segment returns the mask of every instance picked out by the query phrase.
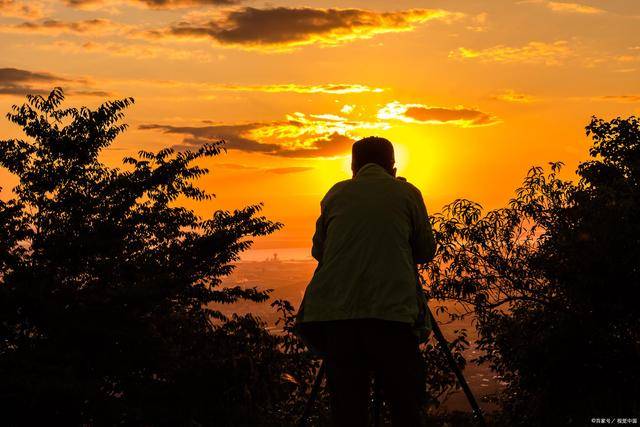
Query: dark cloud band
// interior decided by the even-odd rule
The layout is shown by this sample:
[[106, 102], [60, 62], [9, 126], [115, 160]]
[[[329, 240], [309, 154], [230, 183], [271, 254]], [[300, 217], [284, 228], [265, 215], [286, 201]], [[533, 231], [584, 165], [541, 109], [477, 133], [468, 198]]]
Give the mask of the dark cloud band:
[[[284, 122], [274, 122], [228, 125], [216, 125], [196, 127], [184, 127], [155, 124], [144, 124], [139, 126], [140, 129], [157, 130], [170, 134], [184, 135], [182, 141], [173, 147], [177, 149], [191, 149], [196, 148], [206, 143], [223, 140], [227, 149], [284, 157], [301, 158], [324, 157], [335, 157], [348, 153], [354, 140], [349, 136], [333, 131], [322, 131], [314, 130], [315, 122], [303, 124], [292, 120]], [[284, 128], [297, 130], [299, 135], [294, 138], [284, 137], [272, 137], [268, 142], [257, 136], [263, 131], [272, 134], [285, 133]]]
[[497, 118], [490, 114], [473, 108], [457, 107], [436, 107], [419, 104], [405, 104], [396, 101], [389, 103], [379, 110], [377, 118], [384, 119], [398, 120], [409, 123], [440, 124], [451, 124], [463, 127], [469, 127], [493, 125], [499, 122]]
[[[128, 2], [135, 5], [136, 4], [144, 5], [151, 8], [164, 9], [199, 6], [224, 6], [236, 4], [240, 2], [235, 0], [129, 0]], [[66, 0], [65, 3], [67, 6], [80, 8], [88, 6], [93, 6], [107, 4], [107, 0]]]
[[336, 9], [278, 7], [262, 9], [248, 7], [229, 11], [212, 20], [204, 21], [183, 21], [164, 29], [147, 31], [144, 35], [153, 38], [202, 38], [215, 40], [218, 44], [251, 47], [284, 48], [314, 43], [337, 44], [357, 38], [364, 39], [381, 33], [411, 30], [418, 24], [431, 20], [449, 18], [451, 13], [442, 10], [414, 9], [392, 12], [379, 12], [361, 9]]
[[[98, 90], [88, 89], [85, 87], [87, 83], [86, 79], [78, 78], [73, 79], [56, 75], [48, 72], [37, 72], [14, 68], [0, 68], [0, 95], [14, 95], [23, 96], [28, 94], [39, 95], [44, 95], [49, 94], [53, 86], [61, 85], [69, 87], [64, 92], [71, 95], [97, 96], [101, 97], [112, 96], [107, 92]], [[80, 89], [75, 87], [80, 85]]]

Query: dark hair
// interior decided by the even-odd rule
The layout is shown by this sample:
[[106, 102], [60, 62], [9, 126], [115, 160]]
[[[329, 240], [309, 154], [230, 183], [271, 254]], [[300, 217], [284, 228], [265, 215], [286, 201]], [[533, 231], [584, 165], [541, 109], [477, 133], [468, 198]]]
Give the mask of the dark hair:
[[389, 173], [393, 173], [393, 170], [395, 162], [393, 145], [390, 141], [382, 137], [370, 136], [356, 141], [352, 146], [352, 170], [355, 175], [361, 167], [368, 163], [375, 163], [386, 169]]

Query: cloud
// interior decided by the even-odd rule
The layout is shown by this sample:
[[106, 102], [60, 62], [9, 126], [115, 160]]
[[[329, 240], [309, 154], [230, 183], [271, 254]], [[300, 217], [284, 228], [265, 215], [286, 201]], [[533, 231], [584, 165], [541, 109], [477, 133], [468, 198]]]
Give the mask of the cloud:
[[483, 32], [487, 31], [489, 27], [488, 22], [488, 13], [484, 12], [475, 16], [470, 19], [470, 23], [467, 27], [469, 30], [477, 32]]
[[[12, 95], [23, 96], [28, 94], [41, 95], [49, 94], [53, 86], [67, 86], [65, 92], [69, 95], [96, 96], [102, 97], [111, 96], [109, 92], [94, 90], [86, 88], [87, 80], [83, 78], [69, 78], [56, 75], [46, 72], [36, 72], [14, 68], [0, 68], [0, 95]], [[80, 85], [79, 89], [75, 85]]]
[[6, 16], [30, 19], [37, 19], [44, 16], [44, 9], [42, 3], [38, 1], [32, 1], [4, 0], [0, 0], [0, 13], [2, 16]]
[[628, 63], [639, 62], [640, 60], [640, 55], [634, 54], [625, 54], [621, 55], [618, 55], [613, 58], [616, 62], [623, 63]]
[[[204, 82], [148, 79], [127, 79], [114, 81], [120, 83], [149, 86], [161, 88], [181, 88], [192, 97], [211, 97], [211, 92], [254, 92], [277, 93], [320, 94], [341, 95], [367, 93], [382, 93], [385, 89], [360, 84], [342, 83], [330, 83], [310, 85], [292, 83], [259, 85], [245, 85], [223, 84]], [[54, 50], [57, 45], [62, 49], [68, 49], [72, 51], [80, 50], [79, 46], [71, 45], [64, 40], [47, 47]], [[134, 55], [134, 51], [127, 49], [121, 54]], [[87, 49], [91, 52], [94, 48], [92, 44]], [[101, 46], [100, 50], [107, 48]], [[144, 56], [144, 51], [139, 54]], [[154, 53], [153, 49], [150, 53]]]
[[112, 97], [115, 95], [113, 92], [98, 90], [91, 90], [75, 89], [71, 89], [64, 92], [68, 95], [93, 96], [100, 97]]
[[264, 168], [260, 167], [241, 164], [229, 163], [219, 163], [215, 166], [219, 168], [235, 170], [243, 171], [264, 172], [276, 174], [287, 174], [304, 172], [309, 171], [314, 169], [313, 167], [299, 166], [286, 167], [268, 168]]
[[[240, 2], [235, 0], [123, 0], [120, 2], [136, 6], [142, 6], [154, 9], [170, 9], [203, 6], [226, 6], [236, 4]], [[83, 9], [96, 9], [105, 6], [110, 6], [109, 1], [105, 0], [65, 0], [64, 3], [68, 6]]]
[[599, 99], [617, 102], [632, 103], [639, 103], [640, 101], [640, 95], [635, 95], [628, 94], [630, 95], [608, 95], [600, 97]]
[[323, 93], [328, 94], [340, 94], [363, 93], [368, 92], [379, 93], [385, 90], [381, 88], [377, 88], [359, 84], [352, 84], [330, 83], [331, 84], [311, 85], [287, 84], [263, 85], [251, 85], [247, 86], [235, 85], [227, 85], [215, 86], [219, 90], [239, 91], [262, 92], [285, 92], [309, 94]]
[[197, 127], [164, 125], [160, 124], [143, 124], [138, 127], [143, 130], [159, 130], [165, 133], [186, 135], [181, 144], [177, 145], [175, 148], [184, 149], [197, 147], [205, 143], [209, 143], [221, 140], [226, 140], [225, 148], [230, 149], [251, 152], [271, 153], [277, 151], [280, 147], [276, 144], [262, 143], [245, 136], [265, 125], [259, 123], [247, 123], [249, 124], [223, 125], [217, 125]]
[[353, 112], [355, 108], [355, 105], [347, 104], [346, 104], [341, 108], [340, 112], [344, 114], [349, 114]]
[[253, 49], [284, 50], [299, 46], [314, 44], [335, 45], [359, 39], [367, 39], [379, 34], [412, 30], [418, 25], [428, 21], [453, 19], [455, 14], [443, 10], [423, 9], [414, 9], [391, 12], [378, 12], [361, 9], [343, 9], [331, 8], [327, 9], [303, 7], [299, 8], [279, 7], [262, 9], [247, 7], [224, 12], [209, 20], [186, 20], [164, 29], [152, 30], [141, 33], [144, 37], [155, 38], [205, 39], [213, 40], [219, 44]]
[[90, 54], [94, 53], [103, 54], [116, 57], [126, 57], [136, 59], [152, 59], [159, 58], [177, 61], [192, 61], [204, 63], [212, 62], [219, 58], [206, 51], [197, 49], [181, 49], [149, 44], [110, 42], [83, 41], [61, 40], [57, 40], [52, 43], [46, 44], [35, 44], [30, 46], [31, 48], [52, 51], [76, 54]]
[[136, 81], [129, 81], [129, 83], [141, 84], [169, 88], [183, 88], [191, 94], [198, 92], [203, 92], [206, 94], [213, 92], [254, 92], [277, 93], [320, 94], [340, 95], [362, 93], [382, 93], [385, 89], [373, 87], [361, 84], [341, 83], [329, 83], [312, 85], [298, 84], [293, 83], [262, 85], [241, 85], [186, 81], [164, 80], [138, 80]]
[[273, 168], [267, 169], [265, 170], [270, 173], [281, 174], [299, 173], [315, 169], [311, 167], [283, 167], [281, 168]]
[[449, 53], [450, 58], [462, 60], [477, 60], [481, 62], [512, 63], [540, 64], [545, 65], [559, 65], [564, 60], [574, 55], [567, 41], [557, 41], [552, 43], [538, 42], [530, 42], [525, 45], [518, 47], [514, 47], [502, 45], [484, 49], [476, 50], [462, 47]]
[[[43, 88], [34, 87], [29, 85], [9, 84], [0, 84], [0, 95], [7, 95], [24, 96], [28, 94], [35, 95], [49, 95], [53, 87]], [[83, 96], [110, 97], [115, 96], [112, 92], [96, 90], [84, 90], [66, 89], [65, 92], [66, 96], [73, 95]]]
[[555, 12], [564, 12], [593, 15], [596, 14], [601, 14], [605, 12], [604, 10], [596, 7], [575, 3], [558, 2], [550, 1], [546, 3], [547, 8]]
[[327, 158], [340, 156], [348, 153], [356, 137], [352, 132], [361, 129], [388, 129], [387, 123], [376, 123], [352, 121], [339, 116], [327, 115], [308, 115], [301, 113], [295, 113], [287, 116], [285, 121], [259, 122], [240, 124], [219, 124], [204, 126], [176, 126], [160, 124], [142, 124], [139, 129], [157, 130], [165, 133], [183, 135], [182, 141], [174, 147], [178, 149], [197, 148], [203, 144], [225, 139], [227, 149], [285, 157], [306, 158]]
[[531, 103], [537, 101], [537, 98], [529, 94], [521, 93], [511, 90], [507, 90], [500, 93], [493, 95], [492, 98], [498, 100], [513, 103]]
[[216, 166], [218, 168], [230, 169], [235, 170], [254, 170], [259, 169], [258, 167], [254, 166], [232, 163], [217, 163]]
[[7, 83], [41, 81], [47, 82], [66, 81], [70, 81], [68, 79], [45, 72], [33, 72], [31, 71], [13, 68], [0, 68], [0, 83]]
[[44, 95], [50, 92], [44, 89], [34, 88], [28, 85], [10, 84], [12, 83], [4, 84], [0, 83], [0, 95], [10, 95], [23, 96], [28, 94], [39, 95]]
[[589, 15], [593, 15], [605, 13], [606, 11], [600, 8], [583, 4], [570, 2], [562, 2], [542, 0], [524, 0], [519, 2], [521, 4], [539, 4], [544, 5], [548, 9], [554, 12], [563, 13], [569, 13]]
[[5, 95], [16, 95], [23, 96], [27, 94], [45, 94], [50, 91], [32, 86], [32, 83], [46, 83], [50, 86], [56, 83], [69, 81], [68, 79], [57, 76], [47, 72], [34, 72], [26, 70], [14, 68], [0, 68], [0, 94]]
[[262, 85], [244, 85], [222, 84], [205, 83], [173, 81], [147, 81], [140, 82], [158, 86], [169, 87], [187, 87], [193, 90], [199, 90], [209, 92], [218, 92], [222, 91], [237, 92], [255, 92], [278, 93], [320, 94], [327, 94], [338, 95], [360, 93], [381, 93], [385, 89], [368, 86], [362, 84], [340, 83], [329, 83], [312, 85], [298, 84], [293, 83]]
[[462, 107], [446, 108], [429, 106], [421, 104], [402, 104], [395, 101], [384, 106], [378, 113], [378, 118], [386, 120], [392, 119], [402, 121], [408, 123], [433, 124], [451, 124], [462, 127], [471, 127], [492, 125], [498, 123], [498, 119], [489, 114], [474, 109]]
[[65, 33], [76, 34], [103, 34], [116, 32], [123, 29], [123, 25], [115, 23], [107, 19], [91, 19], [76, 21], [63, 21], [52, 19], [47, 19], [40, 21], [27, 21], [17, 24], [0, 26], [0, 32], [27, 33], [33, 33], [53, 35], [57, 35]]

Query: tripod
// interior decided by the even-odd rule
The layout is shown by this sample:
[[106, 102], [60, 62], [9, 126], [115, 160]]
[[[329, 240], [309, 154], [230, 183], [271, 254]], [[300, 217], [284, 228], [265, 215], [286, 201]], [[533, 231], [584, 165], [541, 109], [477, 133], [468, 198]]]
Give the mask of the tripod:
[[[479, 427], [485, 427], [486, 425], [483, 414], [462, 372], [457, 365], [446, 340], [430, 309], [427, 306], [427, 311], [431, 321], [432, 329], [441, 350], [445, 356], [461, 387], [472, 409], [474, 419]], [[313, 384], [311, 391], [304, 408], [303, 413], [298, 422], [298, 427], [306, 427], [311, 410], [319, 392], [323, 377], [326, 369], [324, 360], [319, 369]], [[373, 423], [374, 427], [379, 427], [380, 409], [380, 392], [377, 381], [374, 380], [373, 419]]]

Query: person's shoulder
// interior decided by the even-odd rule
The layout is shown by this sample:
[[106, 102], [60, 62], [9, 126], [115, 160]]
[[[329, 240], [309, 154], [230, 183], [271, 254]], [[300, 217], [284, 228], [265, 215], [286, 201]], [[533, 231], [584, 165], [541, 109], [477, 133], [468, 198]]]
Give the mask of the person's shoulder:
[[336, 183], [331, 187], [327, 193], [328, 194], [335, 193], [340, 191], [350, 184], [353, 180], [351, 179], [346, 179]]
[[422, 198], [422, 194], [420, 190], [416, 186], [409, 182], [403, 177], [397, 177], [395, 180], [396, 184], [395, 185], [408, 196]]
[[322, 201], [322, 203], [326, 203], [328, 201], [337, 194], [339, 193], [347, 186], [352, 182], [352, 179], [347, 179], [338, 182], [333, 185], [327, 192], [324, 197]]

